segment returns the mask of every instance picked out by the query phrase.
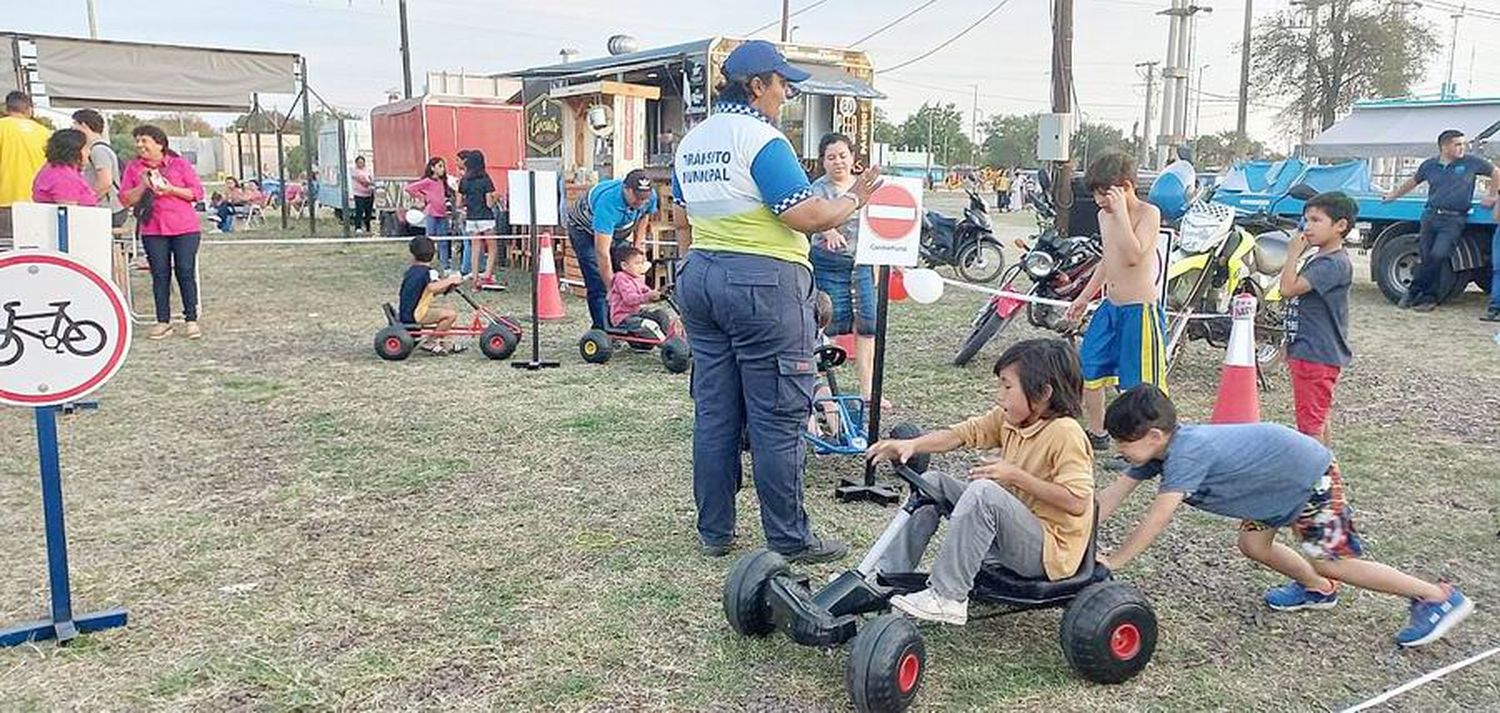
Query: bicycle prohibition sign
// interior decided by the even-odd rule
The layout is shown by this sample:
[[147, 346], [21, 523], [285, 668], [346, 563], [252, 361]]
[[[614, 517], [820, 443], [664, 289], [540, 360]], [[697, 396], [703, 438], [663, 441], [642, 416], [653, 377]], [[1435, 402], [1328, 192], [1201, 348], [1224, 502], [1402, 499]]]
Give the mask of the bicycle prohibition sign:
[[0, 256], [0, 403], [23, 406], [53, 405], [81, 399], [108, 380], [122, 364], [130, 342], [130, 323], [123, 299], [115, 287], [86, 266], [65, 254], [41, 251], [13, 251]]

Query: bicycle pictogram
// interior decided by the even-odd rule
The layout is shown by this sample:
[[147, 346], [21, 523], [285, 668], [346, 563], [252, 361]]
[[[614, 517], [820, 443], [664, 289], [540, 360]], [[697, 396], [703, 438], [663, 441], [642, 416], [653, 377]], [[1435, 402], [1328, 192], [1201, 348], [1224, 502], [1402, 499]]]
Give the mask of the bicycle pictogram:
[[[0, 333], [0, 367], [8, 366], [20, 360], [25, 351], [25, 341], [22, 337], [28, 337], [41, 343], [42, 347], [60, 354], [66, 352], [78, 357], [88, 357], [98, 353], [106, 346], [107, 340], [105, 329], [96, 321], [75, 319], [66, 312], [71, 301], [50, 302], [51, 311], [23, 314], [18, 312], [20, 301], [9, 301], [2, 306], [5, 318], [4, 329]], [[21, 322], [34, 323], [50, 321], [50, 326], [44, 331], [37, 331], [21, 326]]]

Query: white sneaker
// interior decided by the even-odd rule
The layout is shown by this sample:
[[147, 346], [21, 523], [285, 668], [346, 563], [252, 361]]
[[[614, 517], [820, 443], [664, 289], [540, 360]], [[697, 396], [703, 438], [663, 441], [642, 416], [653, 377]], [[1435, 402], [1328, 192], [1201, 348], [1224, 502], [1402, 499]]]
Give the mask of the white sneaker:
[[942, 597], [930, 588], [908, 595], [899, 595], [891, 598], [890, 603], [892, 607], [916, 619], [956, 625], [966, 625], [968, 601], [955, 601]]

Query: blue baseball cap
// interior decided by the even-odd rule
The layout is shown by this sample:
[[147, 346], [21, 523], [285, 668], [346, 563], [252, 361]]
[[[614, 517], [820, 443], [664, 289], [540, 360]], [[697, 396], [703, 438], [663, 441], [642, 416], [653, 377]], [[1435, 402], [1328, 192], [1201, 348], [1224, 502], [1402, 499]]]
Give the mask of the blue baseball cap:
[[773, 43], [763, 40], [751, 40], [742, 44], [732, 51], [722, 65], [722, 71], [728, 77], [747, 77], [773, 71], [792, 83], [805, 81], [810, 77], [809, 73], [790, 64]]

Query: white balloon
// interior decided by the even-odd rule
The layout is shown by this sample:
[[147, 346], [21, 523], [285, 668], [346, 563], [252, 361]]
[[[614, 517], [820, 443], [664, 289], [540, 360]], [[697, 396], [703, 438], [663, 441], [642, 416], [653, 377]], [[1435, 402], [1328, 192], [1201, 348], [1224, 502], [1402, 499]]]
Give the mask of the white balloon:
[[909, 296], [915, 301], [922, 304], [932, 304], [942, 297], [945, 285], [941, 277], [935, 270], [923, 268], [907, 269], [903, 271], [904, 286]]
[[426, 214], [421, 210], [413, 208], [405, 212], [405, 219], [408, 224], [414, 227], [420, 227], [424, 225]]

